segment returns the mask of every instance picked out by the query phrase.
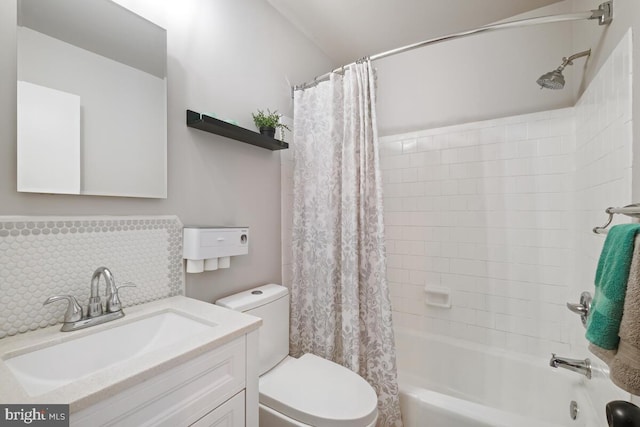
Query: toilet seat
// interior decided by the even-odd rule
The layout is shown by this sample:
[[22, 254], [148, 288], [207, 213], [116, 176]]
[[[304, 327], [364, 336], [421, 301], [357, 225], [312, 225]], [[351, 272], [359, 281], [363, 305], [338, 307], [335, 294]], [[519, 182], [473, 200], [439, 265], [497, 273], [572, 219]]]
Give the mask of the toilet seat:
[[259, 385], [260, 403], [288, 417], [303, 423], [320, 427], [360, 427], [372, 425], [377, 417], [377, 398], [374, 390], [363, 378], [346, 368], [335, 363], [311, 354], [306, 354], [298, 359], [289, 358], [261, 377]]

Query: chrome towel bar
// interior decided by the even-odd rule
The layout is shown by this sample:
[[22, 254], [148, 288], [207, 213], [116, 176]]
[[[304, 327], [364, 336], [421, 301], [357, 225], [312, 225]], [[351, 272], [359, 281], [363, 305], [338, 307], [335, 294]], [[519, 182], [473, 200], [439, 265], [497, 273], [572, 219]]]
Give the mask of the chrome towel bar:
[[602, 226], [593, 228], [593, 232], [597, 234], [607, 234], [607, 228], [611, 223], [615, 214], [622, 214], [636, 218], [640, 218], [640, 203], [636, 203], [621, 207], [608, 207], [605, 211], [609, 216], [607, 222]]

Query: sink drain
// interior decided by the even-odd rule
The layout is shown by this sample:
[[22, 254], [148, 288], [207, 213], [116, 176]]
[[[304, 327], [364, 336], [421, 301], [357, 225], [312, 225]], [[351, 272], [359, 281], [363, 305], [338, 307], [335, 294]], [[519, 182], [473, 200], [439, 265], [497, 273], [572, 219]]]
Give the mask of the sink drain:
[[578, 405], [576, 401], [571, 401], [570, 404], [569, 410], [569, 414], [572, 420], [576, 420], [579, 410]]

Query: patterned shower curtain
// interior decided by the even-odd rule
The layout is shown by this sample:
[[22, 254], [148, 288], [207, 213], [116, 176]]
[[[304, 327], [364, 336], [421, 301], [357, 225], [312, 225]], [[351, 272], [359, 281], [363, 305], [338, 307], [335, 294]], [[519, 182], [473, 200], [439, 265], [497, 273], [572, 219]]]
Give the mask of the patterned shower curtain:
[[312, 353], [336, 362], [358, 373], [373, 386], [378, 396], [379, 426], [401, 426], [390, 298], [387, 284], [382, 201], [382, 185], [379, 161], [375, 106], [375, 76], [369, 60], [346, 67], [343, 75], [333, 73], [328, 81], [311, 88], [295, 91], [294, 138], [294, 201], [292, 247], [293, 267], [290, 341], [293, 356]]

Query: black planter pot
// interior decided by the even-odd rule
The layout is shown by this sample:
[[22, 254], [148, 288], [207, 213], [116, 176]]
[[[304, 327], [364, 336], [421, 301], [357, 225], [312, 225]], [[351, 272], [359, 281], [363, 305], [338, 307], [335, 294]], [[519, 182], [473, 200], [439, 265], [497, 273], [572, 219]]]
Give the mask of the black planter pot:
[[260, 134], [268, 136], [272, 138], [276, 137], [275, 136], [275, 128], [271, 127], [260, 127]]

